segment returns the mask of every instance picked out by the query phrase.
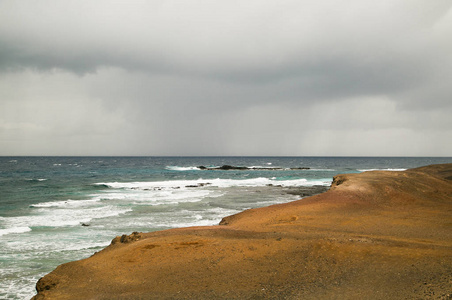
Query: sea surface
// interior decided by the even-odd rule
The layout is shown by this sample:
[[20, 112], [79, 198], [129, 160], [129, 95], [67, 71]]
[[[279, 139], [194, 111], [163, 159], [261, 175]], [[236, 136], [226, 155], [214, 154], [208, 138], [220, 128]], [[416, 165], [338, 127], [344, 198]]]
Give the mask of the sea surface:
[[[178, 227], [218, 224], [223, 217], [248, 209], [297, 200], [313, 193], [311, 186], [324, 191], [330, 186], [334, 175], [342, 173], [357, 173], [370, 170], [390, 170], [395, 171], [432, 164], [452, 162], [452, 158], [379, 157], [0, 157], [0, 299], [30, 299], [35, 293], [35, 285], [38, 279], [63, 263], [88, 257], [107, 246], [115, 236], [131, 233], [135, 231], [147, 232]], [[249, 167], [243, 170], [201, 170], [200, 166], [212, 168], [224, 165]]]

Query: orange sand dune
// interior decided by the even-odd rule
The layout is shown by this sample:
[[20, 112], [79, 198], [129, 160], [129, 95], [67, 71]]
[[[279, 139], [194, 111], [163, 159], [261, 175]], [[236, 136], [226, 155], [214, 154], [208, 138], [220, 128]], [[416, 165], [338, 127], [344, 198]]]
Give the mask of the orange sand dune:
[[182, 228], [149, 233], [139, 233], [115, 238], [110, 246], [89, 258], [61, 265], [37, 283], [37, 294], [34, 299], [268, 299], [452, 299], [452, 163], [412, 169], [402, 172], [378, 171], [336, 176], [329, 192], [294, 202], [250, 210], [224, 218], [219, 226]]

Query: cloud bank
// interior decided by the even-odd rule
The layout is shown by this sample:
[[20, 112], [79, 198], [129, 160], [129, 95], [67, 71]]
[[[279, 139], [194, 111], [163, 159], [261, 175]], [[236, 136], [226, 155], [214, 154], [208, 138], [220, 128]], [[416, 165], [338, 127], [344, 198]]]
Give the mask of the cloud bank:
[[348, 1], [344, 3], [329, 0], [315, 1], [143, 1], [4, 1], [0, 3], [0, 155], [352, 155], [449, 156], [452, 152], [452, 38], [452, 13], [450, 1]]

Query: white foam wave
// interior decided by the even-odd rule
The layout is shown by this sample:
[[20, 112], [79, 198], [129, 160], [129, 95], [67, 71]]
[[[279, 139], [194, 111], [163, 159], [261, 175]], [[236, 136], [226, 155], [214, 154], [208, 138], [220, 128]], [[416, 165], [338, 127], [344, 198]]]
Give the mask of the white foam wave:
[[227, 215], [231, 215], [239, 212], [239, 210], [226, 209], [217, 207], [217, 208], [208, 209], [198, 214], [192, 211], [184, 210], [178, 212], [174, 215], [156, 219], [152, 221], [152, 226], [156, 228], [169, 228], [167, 227], [175, 228], [197, 226], [206, 226], [217, 225], [221, 221], [222, 217]]
[[[287, 168], [282, 167], [274, 166], [273, 167], [271, 161], [264, 166], [258, 165], [249, 166], [243, 167], [249, 170], [294, 170], [293, 168], [285, 167]], [[184, 167], [178, 166], [166, 166], [167, 171], [168, 170], [179, 171], [188, 171], [201, 170], [199, 167], [195, 166]], [[208, 166], [207, 168], [214, 170], [216, 169], [221, 170], [221, 166]], [[305, 170], [309, 170], [311, 169], [307, 169]]]
[[28, 232], [32, 230], [32, 229], [26, 226], [21, 226], [23, 227], [15, 227], [3, 229], [0, 229], [0, 236], [7, 235], [7, 234], [22, 233]]
[[78, 207], [89, 206], [95, 204], [97, 203], [95, 202], [99, 202], [99, 199], [83, 200], [72, 200], [67, 200], [62, 201], [44, 202], [30, 205], [30, 207], [40, 208], [61, 207]]
[[[228, 188], [246, 188], [288, 187], [311, 186], [317, 185], [328, 186], [332, 183], [330, 178], [326, 179], [308, 180], [303, 178], [299, 179], [264, 178], [243, 179], [208, 179], [166, 181], [146, 182], [110, 182], [96, 183], [99, 185], [110, 187], [110, 189], [100, 191], [97, 195], [93, 195], [93, 200], [114, 205], [122, 206], [127, 205], [137, 205], [141, 206], [146, 205], [154, 206], [165, 205], [177, 205], [183, 203], [188, 203], [201, 202], [208, 198], [211, 199], [223, 196], [231, 192]], [[63, 202], [62, 205], [67, 205]]]
[[98, 242], [100, 243], [79, 244], [73, 244], [67, 245], [64, 247], [62, 247], [60, 251], [77, 251], [91, 249], [108, 246], [108, 241], [107, 243], [103, 242]]
[[82, 223], [87, 223], [95, 219], [99, 219], [121, 215], [132, 210], [133, 209], [114, 206], [102, 206], [100, 207], [75, 209], [77, 208], [62, 208], [56, 209], [51, 207], [39, 208], [36, 210], [34, 215], [3, 218], [4, 223], [8, 226], [21, 228], [28, 227], [53, 227], [76, 226], [80, 225]]
[[198, 167], [187, 167], [171, 166], [167, 166], [166, 169], [174, 171], [185, 171], [200, 170]]
[[213, 197], [217, 196], [218, 192], [200, 189], [191, 189], [187, 188], [185, 189], [170, 189], [150, 190], [146, 189], [118, 190], [114, 190], [110, 193], [104, 193], [96, 195], [94, 199], [100, 201], [109, 201], [122, 202], [130, 204], [147, 205], [173, 204], [189, 202], [197, 202], [208, 196]]
[[117, 233], [113, 231], [99, 231], [94, 229], [97, 233], [96, 235], [92, 235], [92, 231], [84, 229], [70, 231], [70, 235], [67, 234], [67, 231], [54, 231], [51, 233], [44, 231], [36, 230], [36, 234], [25, 237], [23, 240], [19, 239], [12, 239], [5, 241], [4, 248], [6, 252], [12, 255], [16, 255], [20, 253], [21, 259], [34, 259], [34, 254], [44, 257], [48, 255], [54, 255], [50, 252], [55, 249], [59, 252], [66, 251], [76, 251], [87, 250], [107, 246], [111, 239]]
[[408, 169], [405, 168], [388, 168], [384, 169], [359, 169], [357, 170], [361, 172], [374, 171], [404, 171]]
[[196, 187], [202, 188], [215, 187], [223, 188], [232, 187], [256, 187], [270, 185], [293, 186], [329, 185], [332, 181], [328, 180], [308, 180], [303, 178], [299, 179], [279, 180], [276, 178], [271, 178], [258, 177], [260, 178], [244, 179], [208, 179], [186, 180], [166, 181], [144, 182], [112, 182], [96, 183], [96, 185], [103, 185], [115, 189], [155, 190], [176, 189], [188, 189]]
[[255, 166], [251, 166], [247, 167], [248, 169], [253, 170], [257, 170], [261, 169], [270, 170], [275, 169], [273, 170], [278, 170], [282, 169], [281, 167], [267, 166], [261, 166], [257, 165]]

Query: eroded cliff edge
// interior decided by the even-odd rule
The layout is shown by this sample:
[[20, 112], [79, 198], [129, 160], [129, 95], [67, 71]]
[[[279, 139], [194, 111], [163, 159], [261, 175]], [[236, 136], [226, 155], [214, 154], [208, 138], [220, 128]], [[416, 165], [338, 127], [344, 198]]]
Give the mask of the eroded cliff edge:
[[291, 299], [411, 299], [440, 298], [449, 299], [452, 295], [452, 163], [418, 168], [400, 172], [377, 171], [336, 176], [329, 192], [290, 203], [249, 210], [223, 219], [219, 226], [182, 228], [149, 233], [137, 233], [115, 238], [110, 246], [89, 258], [61, 265], [38, 282], [36, 299], [222, 299], [278, 298]]

